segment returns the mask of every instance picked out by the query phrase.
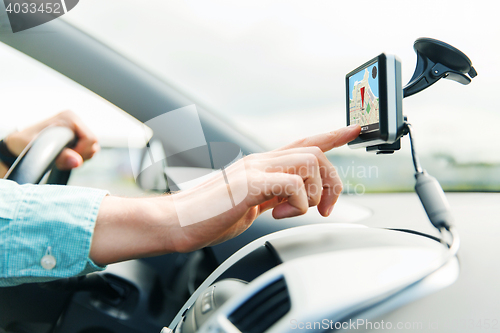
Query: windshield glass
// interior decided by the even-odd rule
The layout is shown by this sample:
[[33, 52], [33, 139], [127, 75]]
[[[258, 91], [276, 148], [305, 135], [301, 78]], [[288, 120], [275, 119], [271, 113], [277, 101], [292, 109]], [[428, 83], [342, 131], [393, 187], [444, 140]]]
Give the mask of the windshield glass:
[[[430, 37], [442, 40], [460, 49], [469, 56], [479, 74], [470, 85], [464, 86], [452, 81], [442, 80], [427, 90], [404, 100], [404, 113], [416, 129], [416, 144], [424, 167], [440, 180], [445, 190], [500, 191], [500, 149], [496, 139], [496, 128], [500, 120], [495, 96], [499, 71], [496, 64], [500, 48], [494, 41], [500, 40], [496, 13], [488, 2], [455, 1], [451, 2], [421, 1], [416, 2], [386, 1], [376, 4], [371, 1], [269, 1], [265, 0], [223, 1], [190, 0], [182, 1], [149, 0], [142, 4], [129, 0], [85, 0], [63, 18], [108, 45], [197, 101], [267, 149], [277, 148], [296, 139], [345, 126], [345, 74], [384, 51], [401, 58], [403, 82], [408, 82], [414, 71], [416, 59], [412, 44], [418, 37]], [[347, 192], [372, 191], [411, 191], [414, 181], [408, 139], [402, 139], [402, 149], [391, 156], [372, 155], [361, 149], [340, 148], [328, 153], [344, 180]]]

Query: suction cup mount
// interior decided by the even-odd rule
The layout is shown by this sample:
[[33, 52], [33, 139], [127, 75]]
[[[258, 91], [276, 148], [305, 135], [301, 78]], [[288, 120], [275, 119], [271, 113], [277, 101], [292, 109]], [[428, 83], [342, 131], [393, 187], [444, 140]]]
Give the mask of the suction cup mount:
[[[448, 44], [438, 40], [430, 38], [419, 38], [414, 43], [414, 49], [417, 55], [417, 64], [413, 75], [409, 82], [403, 89], [403, 97], [405, 98], [417, 93], [427, 88], [442, 78], [449, 79], [460, 83], [466, 85], [470, 83], [472, 78], [476, 77], [477, 73], [470, 59], [462, 52], [456, 48]], [[392, 144], [384, 144], [367, 147], [365, 150], [379, 154], [391, 154], [400, 149], [400, 142], [401, 136], [405, 135], [409, 132], [406, 128], [407, 119], [404, 116], [404, 124], [405, 128], [397, 140]]]
[[408, 97], [425, 89], [433, 84], [442, 78], [450, 79], [465, 85], [470, 83], [472, 78], [477, 77], [477, 73], [468, 57], [462, 52], [456, 48], [444, 42], [430, 38], [419, 38], [414, 43], [414, 49], [417, 55], [417, 62], [415, 71], [410, 81], [403, 89], [403, 96]]

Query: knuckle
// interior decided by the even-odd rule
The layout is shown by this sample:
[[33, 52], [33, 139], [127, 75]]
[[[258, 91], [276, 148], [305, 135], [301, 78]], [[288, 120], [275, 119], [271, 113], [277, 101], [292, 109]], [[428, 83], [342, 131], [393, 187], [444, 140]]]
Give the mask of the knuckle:
[[257, 156], [249, 155], [244, 157], [243, 157], [241, 162], [247, 170], [252, 170], [257, 168], [256, 165], [258, 163], [259, 159]]
[[292, 184], [295, 188], [299, 188], [303, 186], [304, 186], [303, 180], [301, 176], [293, 174], [293, 175], [290, 176], [290, 179]]
[[253, 162], [258, 160], [261, 159], [261, 154], [251, 154], [247, 155], [244, 155], [242, 159], [245, 164], [249, 163], [253, 163]]
[[315, 187], [309, 192], [310, 197], [309, 198], [309, 202], [311, 206], [315, 206], [319, 203], [321, 199], [321, 195], [323, 188]]
[[311, 153], [307, 153], [309, 154], [305, 154], [305, 161], [308, 165], [317, 166], [319, 163], [318, 159], [316, 155]]
[[308, 138], [302, 138], [297, 140], [292, 143], [292, 146], [297, 147], [306, 147], [308, 143]]
[[338, 139], [341, 134], [342, 133], [338, 130], [335, 130], [330, 132], [326, 135], [328, 135], [328, 139], [334, 141], [338, 140]]
[[323, 153], [323, 151], [317, 146], [314, 146], [310, 147], [310, 149], [311, 153], [318, 157], [322, 155]]
[[92, 134], [89, 138], [90, 143], [92, 146], [93, 148], [94, 144], [98, 143], [98, 139], [97, 136], [93, 135]]
[[61, 112], [60, 111], [59, 115], [65, 117], [71, 117], [75, 115], [75, 113], [71, 110], [65, 110]]
[[299, 215], [303, 215], [307, 213], [308, 209], [309, 208], [305, 206], [301, 206], [297, 208], [299, 209]]
[[313, 196], [309, 201], [309, 207], [313, 207], [318, 205], [320, 201], [318, 197], [317, 196]]

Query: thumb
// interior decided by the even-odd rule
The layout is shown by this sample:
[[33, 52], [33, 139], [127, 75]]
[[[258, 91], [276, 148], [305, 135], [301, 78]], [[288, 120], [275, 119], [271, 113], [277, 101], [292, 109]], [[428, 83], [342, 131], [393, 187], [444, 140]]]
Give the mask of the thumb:
[[66, 148], [61, 153], [56, 160], [56, 167], [60, 170], [70, 170], [74, 168], [78, 167], [83, 164], [83, 159], [81, 155], [72, 149]]

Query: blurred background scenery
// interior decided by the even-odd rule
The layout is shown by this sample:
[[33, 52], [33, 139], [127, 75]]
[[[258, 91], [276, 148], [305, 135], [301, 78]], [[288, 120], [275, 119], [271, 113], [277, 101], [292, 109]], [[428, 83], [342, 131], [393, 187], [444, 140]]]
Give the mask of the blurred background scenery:
[[[470, 57], [479, 75], [467, 87], [444, 79], [419, 94], [404, 100], [404, 113], [416, 129], [416, 144], [424, 167], [440, 181], [446, 191], [500, 191], [500, 148], [497, 137], [500, 120], [498, 105], [498, 62], [500, 30], [496, 11], [492, 10], [491, 1], [354, 1], [182, 0], [150, 0], [141, 2], [129, 0], [82, 0], [73, 10], [61, 18], [109, 46], [176, 88], [259, 144], [264, 150], [275, 149], [296, 139], [345, 126], [345, 74], [382, 52], [396, 54], [402, 62], [404, 84], [412, 77], [416, 61], [412, 43], [419, 37], [430, 37], [442, 40], [458, 48]], [[95, 158], [74, 172], [70, 184], [110, 189], [113, 194], [135, 196], [144, 194], [135, 184], [130, 163], [139, 163], [141, 152], [140, 143], [129, 152], [128, 137], [142, 125], [123, 111], [67, 78], [0, 42], [0, 93], [1, 107], [0, 136], [25, 127], [62, 110], [71, 109], [79, 115], [98, 136], [103, 149]], [[348, 193], [412, 191], [414, 182], [408, 138], [402, 139], [402, 149], [392, 155], [377, 155], [344, 147], [332, 151], [327, 155], [337, 167]], [[2, 26], [7, 18], [1, 16]]]

